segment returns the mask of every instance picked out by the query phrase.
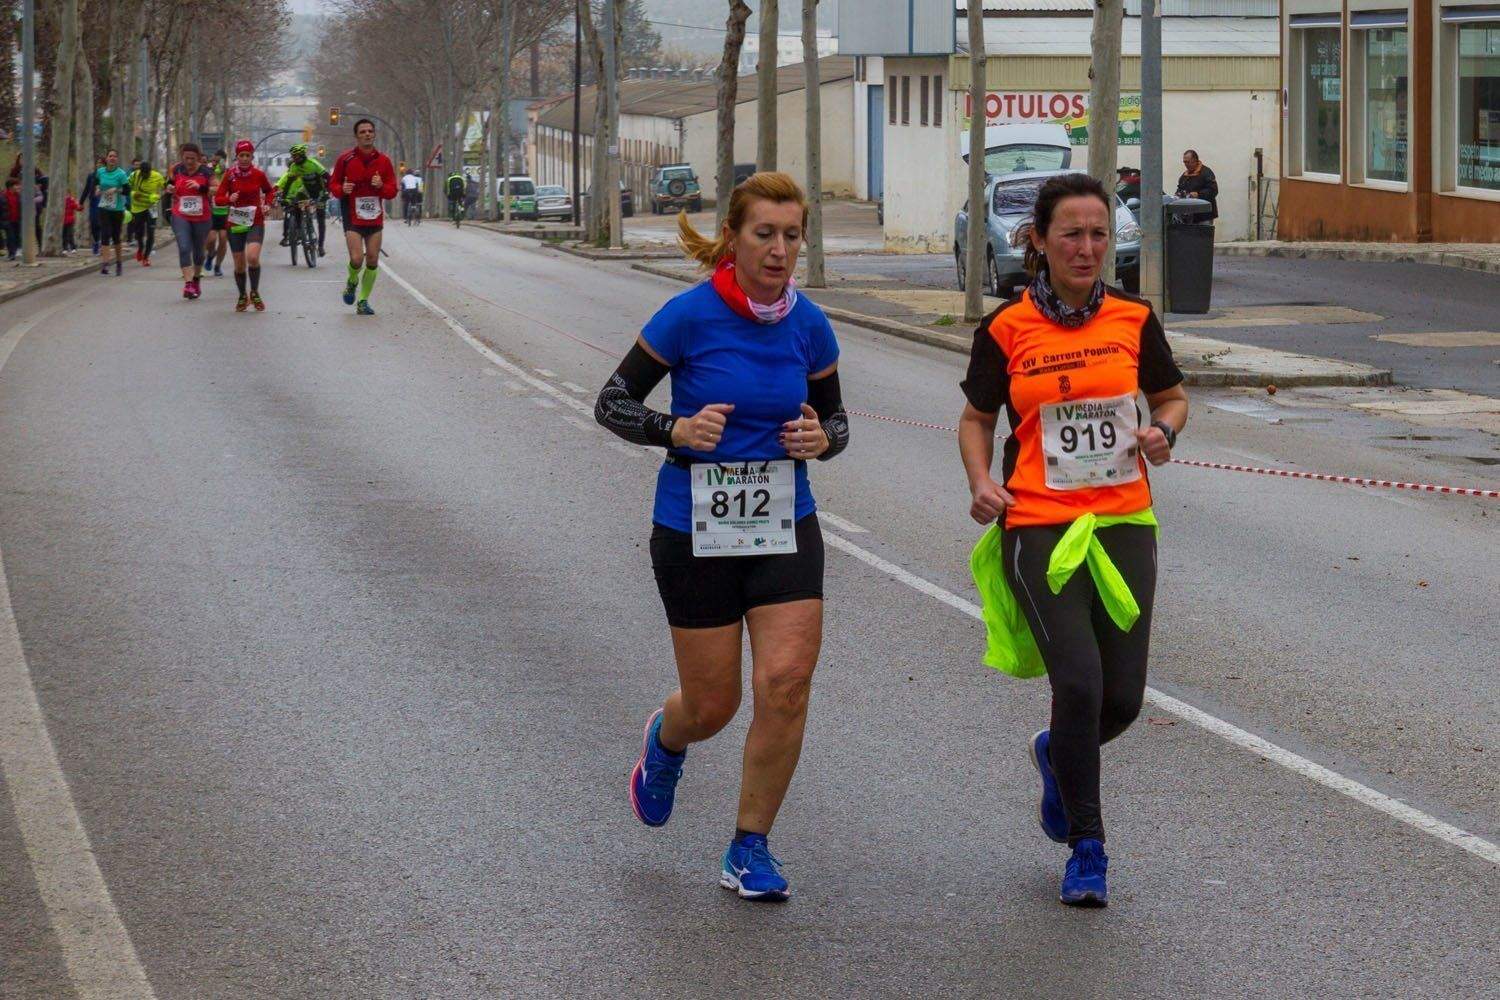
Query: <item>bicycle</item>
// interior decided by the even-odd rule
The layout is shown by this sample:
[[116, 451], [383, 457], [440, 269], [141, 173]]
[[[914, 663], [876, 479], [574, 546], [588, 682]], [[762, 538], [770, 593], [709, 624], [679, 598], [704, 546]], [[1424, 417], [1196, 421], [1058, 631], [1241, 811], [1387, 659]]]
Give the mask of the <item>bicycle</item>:
[[421, 224], [420, 192], [409, 189], [403, 193], [403, 223], [408, 226]]
[[316, 229], [314, 223], [315, 211], [313, 201], [309, 198], [303, 198], [288, 206], [287, 213], [288, 241], [292, 265], [296, 267], [299, 245], [303, 250], [303, 255], [308, 268], [316, 268], [319, 254]]
[[465, 206], [462, 199], [450, 199], [449, 215], [456, 228], [461, 228], [461, 222], [465, 216]]

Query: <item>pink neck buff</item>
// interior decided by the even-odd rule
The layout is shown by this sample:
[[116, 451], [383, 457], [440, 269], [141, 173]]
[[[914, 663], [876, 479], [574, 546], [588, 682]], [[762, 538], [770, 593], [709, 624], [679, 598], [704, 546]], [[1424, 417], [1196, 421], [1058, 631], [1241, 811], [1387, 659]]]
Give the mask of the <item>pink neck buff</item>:
[[778, 323], [790, 313], [797, 301], [795, 278], [789, 278], [786, 288], [776, 302], [768, 305], [755, 302], [749, 298], [736, 279], [734, 258], [728, 257], [718, 264], [711, 279], [714, 288], [726, 304], [737, 314], [754, 322], [766, 325]]

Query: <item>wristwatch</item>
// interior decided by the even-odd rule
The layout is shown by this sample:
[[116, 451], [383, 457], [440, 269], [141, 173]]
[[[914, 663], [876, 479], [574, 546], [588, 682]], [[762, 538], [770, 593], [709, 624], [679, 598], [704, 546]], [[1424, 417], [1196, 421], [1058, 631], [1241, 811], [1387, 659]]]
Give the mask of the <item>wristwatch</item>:
[[1166, 438], [1169, 448], [1175, 447], [1177, 432], [1169, 425], [1163, 421], [1158, 420], [1152, 422], [1151, 426], [1155, 427], [1161, 430]]

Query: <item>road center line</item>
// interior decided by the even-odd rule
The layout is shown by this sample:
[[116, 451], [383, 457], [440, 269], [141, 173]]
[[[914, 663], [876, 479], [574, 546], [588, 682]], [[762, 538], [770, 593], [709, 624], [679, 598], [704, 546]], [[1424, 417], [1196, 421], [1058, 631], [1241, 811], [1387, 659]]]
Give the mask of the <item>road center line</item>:
[[[1452, 825], [1385, 794], [1346, 777], [1152, 687], [1146, 687], [1146, 701], [1226, 741], [1493, 864], [1500, 865], [1500, 846]], [[826, 543], [917, 591], [982, 622], [982, 611], [977, 605], [861, 547], [839, 535], [825, 532]], [[388, 267], [381, 268], [478, 352], [508, 372], [576, 408], [592, 413], [594, 408], [522, 370], [479, 341], [456, 320]]]
[[[83, 1000], [154, 1000], [155, 996], [99, 868], [88, 836], [79, 816], [38, 701], [12, 609], [3, 557], [0, 551], [0, 765], [41, 898], [61, 950], [71, 985]], [[0, 372], [25, 333], [82, 297], [72, 295], [11, 328], [0, 341]]]

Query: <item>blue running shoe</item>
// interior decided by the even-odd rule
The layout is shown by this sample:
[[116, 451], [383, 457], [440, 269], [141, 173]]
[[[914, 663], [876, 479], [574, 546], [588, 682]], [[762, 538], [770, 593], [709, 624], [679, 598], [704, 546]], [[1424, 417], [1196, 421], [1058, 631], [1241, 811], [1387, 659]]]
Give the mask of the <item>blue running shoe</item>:
[[357, 286], [357, 282], [347, 282], [342, 295], [343, 302], [347, 305], [352, 305], [355, 301]]
[[770, 853], [766, 836], [751, 833], [743, 839], [732, 842], [724, 855], [720, 884], [723, 888], [736, 891], [741, 898], [752, 900], [783, 901], [790, 898], [789, 884], [781, 872], [781, 863]]
[[658, 709], [648, 720], [645, 730], [642, 754], [631, 775], [630, 796], [635, 815], [646, 825], [656, 827], [666, 823], [672, 811], [676, 787], [681, 775], [685, 753], [675, 755], [666, 751], [659, 742], [659, 733], [664, 710]]
[[1035, 734], [1028, 746], [1031, 759], [1041, 778], [1042, 790], [1038, 813], [1041, 827], [1047, 837], [1056, 843], [1067, 843], [1069, 824], [1054, 773], [1050, 761], [1050, 730], [1044, 729]]
[[356, 315], [375, 315], [375, 312], [367, 300], [360, 300], [356, 305]]
[[1075, 846], [1072, 856], [1067, 862], [1059, 899], [1066, 905], [1102, 907], [1107, 905], [1107, 889], [1106, 878], [1108, 859], [1099, 840], [1090, 838], [1082, 840]]

